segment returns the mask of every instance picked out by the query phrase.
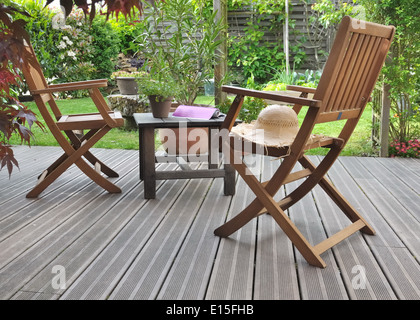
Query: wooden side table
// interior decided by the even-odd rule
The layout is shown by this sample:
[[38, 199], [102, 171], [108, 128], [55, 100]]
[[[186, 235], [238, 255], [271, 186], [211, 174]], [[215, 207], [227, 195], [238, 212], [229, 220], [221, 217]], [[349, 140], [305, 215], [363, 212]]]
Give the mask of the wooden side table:
[[[234, 195], [235, 191], [235, 172], [232, 166], [226, 163], [219, 169], [219, 163], [212, 162], [212, 152], [219, 154], [219, 148], [212, 150], [211, 137], [211, 129], [219, 129], [224, 120], [224, 116], [214, 119], [207, 120], [177, 117], [173, 117], [171, 113], [168, 118], [154, 118], [151, 113], [134, 113], [133, 116], [139, 130], [139, 151], [140, 173], [140, 180], [144, 180], [144, 197], [147, 199], [154, 199], [156, 195], [156, 180], [177, 179], [210, 178], [224, 178], [224, 195]], [[155, 129], [172, 128], [191, 128], [189, 127], [209, 128], [209, 132], [208, 136], [209, 146], [207, 158], [209, 165], [209, 169], [199, 169], [195, 170], [191, 169], [187, 166], [181, 166], [182, 170], [172, 171], [156, 171]], [[177, 155], [169, 155], [165, 158], [165, 162], [170, 162], [177, 161]]]

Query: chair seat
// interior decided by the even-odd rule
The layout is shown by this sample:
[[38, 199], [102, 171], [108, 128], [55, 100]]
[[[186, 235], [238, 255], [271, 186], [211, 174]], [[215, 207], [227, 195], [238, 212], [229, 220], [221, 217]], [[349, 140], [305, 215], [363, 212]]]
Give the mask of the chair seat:
[[[285, 145], [280, 147], [276, 146], [270, 146], [257, 143], [245, 139], [234, 134], [231, 134], [230, 139], [231, 146], [233, 146], [236, 151], [242, 151], [243, 154], [250, 153], [250, 152], [275, 157], [282, 157], [288, 155], [291, 144], [289, 145]], [[338, 138], [321, 135], [312, 135], [308, 141], [304, 149], [304, 151], [320, 147], [329, 147], [333, 145], [340, 146], [344, 141]]]
[[[74, 130], [93, 129], [97, 129], [102, 127], [107, 124], [100, 113], [91, 113], [89, 114], [81, 114], [67, 115], [63, 116], [57, 121], [57, 125], [60, 130]], [[109, 112], [110, 117], [116, 121], [118, 126], [124, 126], [124, 120], [120, 112]]]

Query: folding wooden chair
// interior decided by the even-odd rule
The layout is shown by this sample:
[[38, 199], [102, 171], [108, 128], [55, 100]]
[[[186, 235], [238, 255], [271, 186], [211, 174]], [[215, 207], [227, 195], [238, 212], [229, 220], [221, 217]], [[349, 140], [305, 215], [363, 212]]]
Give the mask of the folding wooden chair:
[[[264, 147], [264, 155], [283, 158], [282, 163], [269, 181], [261, 183], [254, 175], [250, 175], [248, 168], [242, 160], [234, 162], [235, 145], [242, 147], [231, 134], [229, 141], [231, 163], [256, 196], [255, 200], [239, 214], [214, 231], [217, 236], [227, 237], [239, 229], [255, 217], [268, 212], [275, 220], [309, 264], [323, 268], [327, 266], [320, 256], [324, 252], [359, 230], [365, 233], [373, 235], [375, 231], [337, 190], [325, 176], [345, 146], [360, 118], [376, 82], [390, 47], [395, 31], [394, 26], [385, 26], [344, 17], [341, 23], [318, 86], [314, 89], [290, 85], [287, 89], [301, 92], [300, 97], [295, 97], [239, 88], [224, 86], [223, 91], [236, 95], [222, 128], [231, 130], [242, 105], [245, 96], [249, 96], [284, 102], [294, 105], [293, 110], [298, 114], [303, 106], [309, 107], [296, 137], [291, 145], [279, 148], [275, 147]], [[350, 220], [352, 224], [318, 244], [311, 245], [287, 215], [285, 211], [311, 191], [318, 183]], [[309, 143], [315, 124], [339, 120], [346, 120], [339, 137], [326, 137], [314, 144]], [[314, 165], [303, 152], [319, 146], [330, 149], [318, 166]], [[298, 187], [279, 202], [274, 201], [273, 197], [284, 184], [306, 178]], [[303, 170], [291, 172], [298, 161], [303, 166]], [[252, 149], [255, 153], [258, 146], [252, 145]], [[313, 99], [308, 98], [308, 94], [313, 94]]]
[[[73, 164], [79, 167], [86, 175], [103, 188], [111, 193], [120, 193], [120, 189], [100, 174], [100, 171], [111, 177], [118, 177], [118, 174], [95, 157], [89, 150], [97, 142], [112, 128], [124, 126], [124, 120], [119, 112], [111, 111], [99, 90], [100, 87], [107, 87], [106, 79], [48, 85], [46, 81], [32, 46], [28, 45], [22, 70], [24, 76], [36, 104], [49, 129], [65, 153], [60, 157], [38, 177], [38, 184], [26, 195], [27, 199], [36, 197]], [[62, 115], [54, 99], [53, 92], [82, 90], [87, 89], [99, 112], [95, 113]], [[95, 166], [93, 167], [86, 163], [82, 156]], [[47, 102], [51, 110], [47, 108]], [[82, 130], [90, 130], [86, 132]], [[81, 130], [82, 134], [78, 134]]]

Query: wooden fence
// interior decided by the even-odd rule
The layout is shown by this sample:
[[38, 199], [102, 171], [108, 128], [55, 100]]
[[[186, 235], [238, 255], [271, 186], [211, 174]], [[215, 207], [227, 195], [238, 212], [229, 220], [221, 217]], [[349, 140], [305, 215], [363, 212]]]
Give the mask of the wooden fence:
[[390, 115], [390, 107], [391, 105], [389, 97], [389, 89], [390, 89], [388, 85], [384, 85], [381, 87], [376, 87], [372, 95], [372, 132], [371, 136], [372, 142], [375, 145], [379, 148], [379, 156], [384, 157], [389, 157], [389, 137]]
[[[288, 36], [289, 42], [289, 47], [299, 45], [304, 49], [306, 56], [304, 63], [300, 67], [301, 70], [311, 69], [312, 70], [318, 70], [322, 68], [326, 60], [326, 54], [330, 51], [335, 31], [333, 28], [326, 29], [318, 24], [309, 22], [309, 17], [314, 14], [311, 8], [312, 3], [317, 1], [311, 1], [309, 4], [301, 0], [295, 0], [290, 2], [290, 8], [289, 19], [293, 20], [294, 26], [289, 32]], [[250, 8], [246, 8], [239, 11], [228, 11], [228, 17], [229, 35], [233, 37], [240, 37], [245, 35], [245, 29], [249, 21], [255, 21], [260, 20], [258, 24], [263, 27], [267, 27], [271, 22], [274, 16], [272, 15], [261, 16]], [[284, 41], [283, 28], [270, 32], [265, 32], [263, 41], [273, 46]], [[304, 36], [307, 41], [301, 41]], [[291, 64], [293, 61], [293, 56], [291, 56]]]

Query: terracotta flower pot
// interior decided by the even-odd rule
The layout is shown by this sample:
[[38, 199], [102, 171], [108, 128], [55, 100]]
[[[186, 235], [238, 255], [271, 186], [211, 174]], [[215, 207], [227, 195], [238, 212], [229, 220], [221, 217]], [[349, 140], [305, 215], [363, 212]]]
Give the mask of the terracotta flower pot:
[[152, 95], [149, 96], [150, 105], [152, 112], [153, 116], [156, 118], [165, 118], [169, 116], [169, 114], [173, 97], [169, 97], [164, 100], [163, 101], [164, 98], [160, 96]]
[[135, 78], [133, 77], [116, 77], [117, 85], [119, 90], [122, 95], [137, 95], [138, 93], [138, 85]]

